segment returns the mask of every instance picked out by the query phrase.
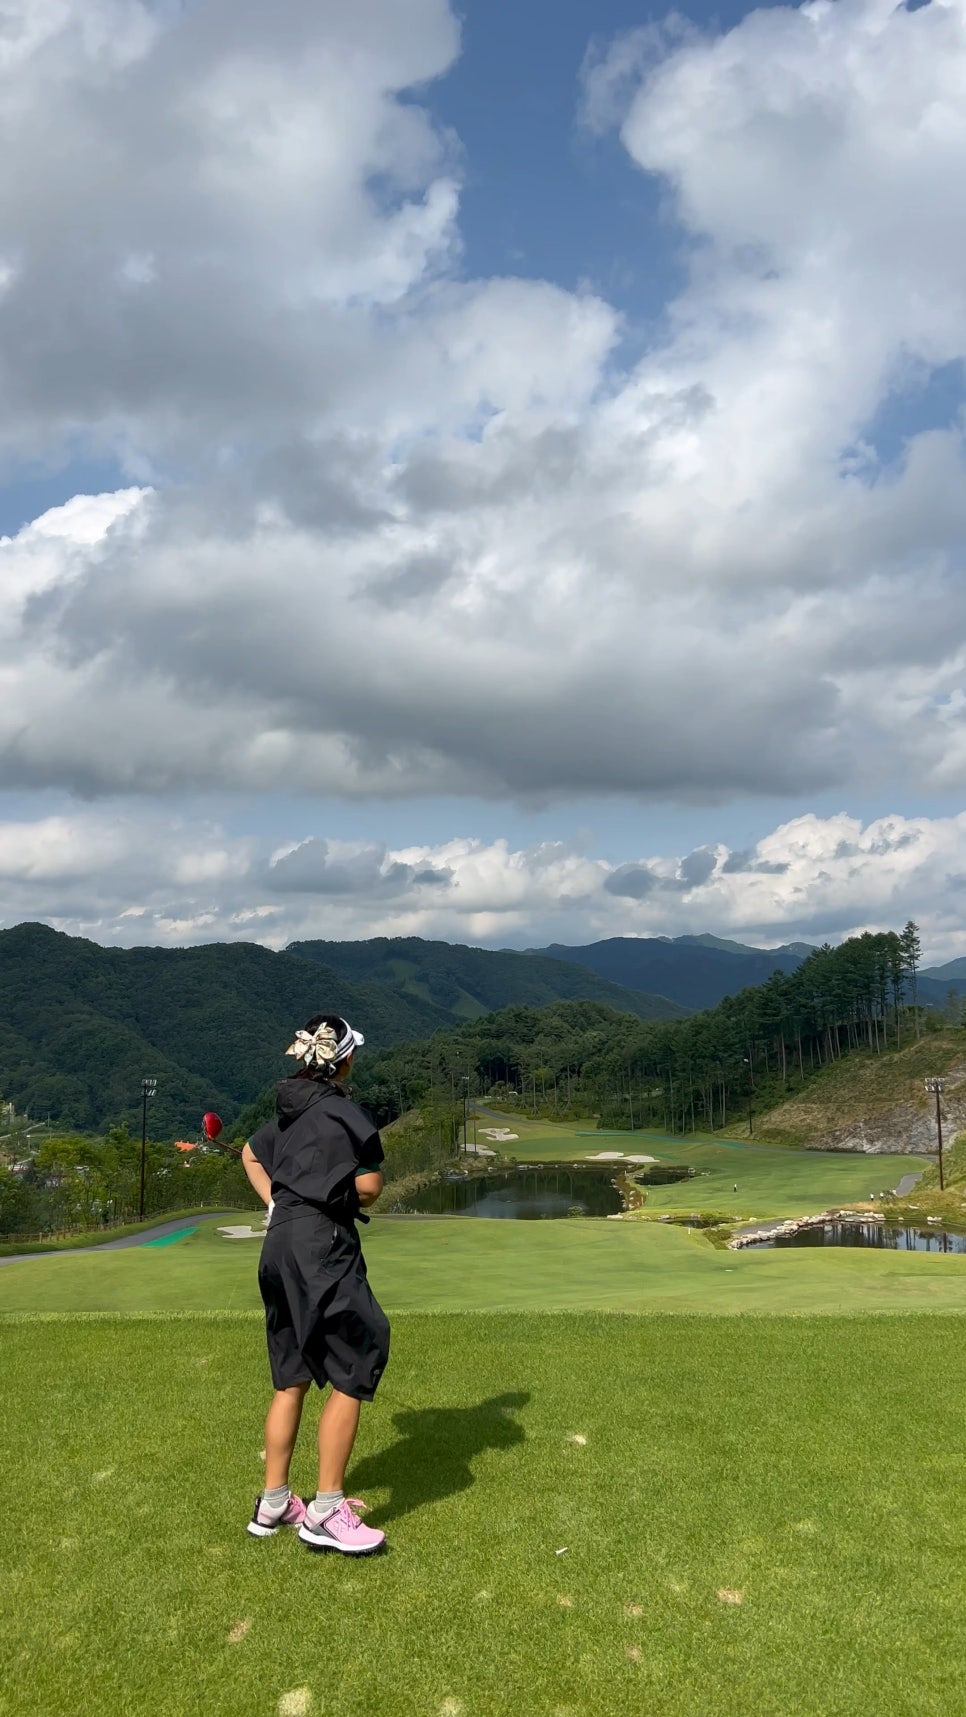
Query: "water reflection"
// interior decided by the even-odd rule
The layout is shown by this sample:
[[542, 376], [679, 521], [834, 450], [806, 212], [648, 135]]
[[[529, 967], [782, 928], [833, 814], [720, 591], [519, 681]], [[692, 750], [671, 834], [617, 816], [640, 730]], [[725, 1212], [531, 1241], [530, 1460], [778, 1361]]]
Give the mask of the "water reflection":
[[696, 1171], [689, 1165], [656, 1164], [651, 1167], [633, 1170], [633, 1180], [642, 1187], [674, 1184], [685, 1179], [694, 1178]]
[[966, 1254], [966, 1234], [950, 1233], [936, 1229], [891, 1226], [884, 1223], [870, 1222], [841, 1222], [831, 1221], [821, 1226], [802, 1229], [796, 1235], [777, 1236], [760, 1244], [773, 1247], [840, 1246], [868, 1247], [879, 1249]]
[[404, 1209], [411, 1212], [505, 1219], [552, 1219], [573, 1216], [608, 1216], [622, 1210], [622, 1200], [609, 1171], [551, 1167], [469, 1177], [450, 1177], [406, 1198]]

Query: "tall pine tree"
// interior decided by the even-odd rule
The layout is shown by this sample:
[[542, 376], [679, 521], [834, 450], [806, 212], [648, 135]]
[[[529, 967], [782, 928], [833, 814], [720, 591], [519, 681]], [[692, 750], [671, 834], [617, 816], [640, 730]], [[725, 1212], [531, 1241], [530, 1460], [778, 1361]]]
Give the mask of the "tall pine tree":
[[915, 1024], [915, 1032], [917, 1041], [921, 1034], [921, 1024], [918, 1003], [918, 971], [921, 960], [921, 945], [918, 927], [914, 921], [909, 920], [900, 936], [900, 945], [904, 970], [909, 985]]

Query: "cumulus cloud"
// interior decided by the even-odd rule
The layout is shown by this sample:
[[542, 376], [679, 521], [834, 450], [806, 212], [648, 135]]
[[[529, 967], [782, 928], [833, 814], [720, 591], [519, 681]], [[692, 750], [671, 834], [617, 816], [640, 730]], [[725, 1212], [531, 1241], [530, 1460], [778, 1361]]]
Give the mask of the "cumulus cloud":
[[412, 890], [427, 886], [446, 886], [452, 873], [445, 869], [436, 869], [430, 864], [409, 864], [391, 856], [384, 847], [323, 840], [312, 837], [272, 857], [265, 880], [268, 890], [273, 893], [328, 897], [360, 897], [369, 905], [380, 897], [398, 901]]
[[[128, 0], [5, 0], [0, 79], [0, 452], [116, 454], [132, 477], [119, 495], [81, 499], [0, 545], [8, 608], [0, 635], [0, 785], [63, 787], [87, 795], [210, 787], [351, 795], [474, 794], [538, 802], [593, 793], [711, 799], [884, 781], [951, 790], [966, 781], [966, 471], [961, 420], [917, 432], [892, 462], [876, 450], [876, 422], [898, 389], [966, 357], [966, 13], [940, 0], [914, 11], [866, 0], [759, 10], [719, 36], [666, 25], [598, 46], [585, 72], [585, 113], [597, 128], [616, 122], [630, 158], [661, 181], [691, 268], [662, 340], [622, 368], [619, 317], [600, 299], [536, 281], [460, 276], [460, 142], [435, 125], [422, 92], [458, 55], [459, 31], [448, 1], [202, 0], [188, 8]], [[631, 861], [610, 896], [645, 903], [707, 882], [708, 856], [690, 855], [668, 876]], [[276, 882], [315, 876], [316, 893], [347, 872], [315, 849], [278, 862]]]
[[33, 821], [0, 823], [0, 867], [7, 924], [37, 918], [106, 943], [179, 945], [219, 940], [258, 941], [277, 948], [297, 939], [413, 935], [496, 947], [578, 943], [619, 935], [657, 936], [709, 931], [762, 946], [798, 939], [819, 942], [869, 928], [893, 928], [914, 916], [922, 927], [927, 959], [943, 960], [966, 951], [962, 903], [966, 880], [966, 815], [938, 819], [885, 817], [867, 825], [847, 816], [802, 816], [775, 829], [750, 852], [732, 852], [722, 843], [688, 855], [649, 854], [615, 864], [565, 841], [514, 850], [507, 842], [458, 838], [432, 845], [398, 848], [312, 836], [269, 851], [261, 839], [232, 835], [210, 822], [94, 808]]

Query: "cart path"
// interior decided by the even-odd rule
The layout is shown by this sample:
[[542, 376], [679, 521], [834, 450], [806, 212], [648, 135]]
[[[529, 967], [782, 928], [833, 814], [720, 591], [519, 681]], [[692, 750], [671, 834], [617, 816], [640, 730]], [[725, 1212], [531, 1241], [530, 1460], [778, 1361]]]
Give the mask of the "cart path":
[[66, 1257], [75, 1257], [83, 1253], [137, 1247], [184, 1230], [196, 1228], [203, 1223], [218, 1221], [237, 1215], [238, 1211], [219, 1211], [165, 1222], [144, 1230], [138, 1234], [85, 1246], [43, 1251], [37, 1251], [0, 1258], [0, 1265], [19, 1263], [35, 1258]]

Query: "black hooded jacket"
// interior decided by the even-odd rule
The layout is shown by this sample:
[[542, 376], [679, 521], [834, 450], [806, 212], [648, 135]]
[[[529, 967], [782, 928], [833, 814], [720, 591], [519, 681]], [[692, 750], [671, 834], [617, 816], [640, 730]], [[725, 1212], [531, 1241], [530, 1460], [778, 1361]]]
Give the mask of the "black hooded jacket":
[[275, 1209], [272, 1225], [313, 1208], [342, 1223], [369, 1220], [360, 1210], [354, 1177], [364, 1172], [377, 1170], [385, 1158], [380, 1137], [369, 1116], [336, 1084], [295, 1077], [282, 1081], [277, 1090], [276, 1118], [259, 1129], [248, 1143], [255, 1157], [270, 1176]]

